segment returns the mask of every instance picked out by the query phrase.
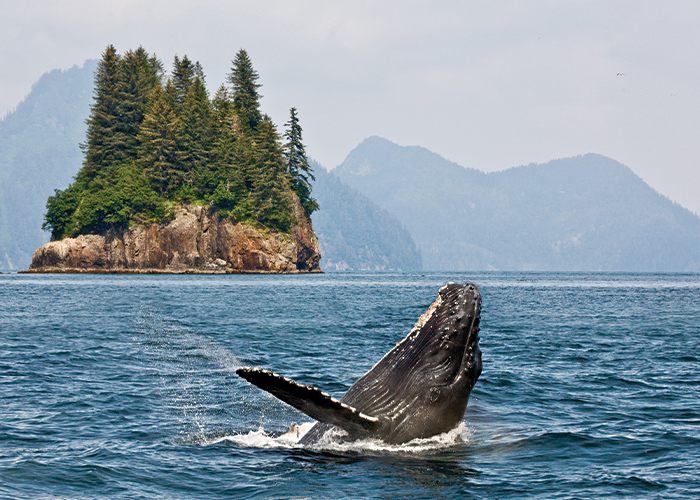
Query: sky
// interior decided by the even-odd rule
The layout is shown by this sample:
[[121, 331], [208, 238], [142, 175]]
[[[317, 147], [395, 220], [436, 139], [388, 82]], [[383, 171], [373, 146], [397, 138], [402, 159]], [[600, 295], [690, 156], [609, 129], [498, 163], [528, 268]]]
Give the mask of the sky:
[[261, 107], [282, 130], [292, 107], [297, 107], [308, 155], [329, 169], [335, 167], [364, 139], [375, 134], [401, 145], [420, 145], [460, 165], [488, 172], [587, 153], [600, 153], [625, 164], [657, 191], [700, 215], [700, 3], [696, 0], [533, 0], [434, 0], [428, 1], [238, 0], [64, 0], [0, 0], [0, 118], [13, 110], [45, 71], [81, 66], [86, 59], [99, 59], [108, 43], [121, 52], [141, 46], [158, 56], [169, 70], [176, 54], [202, 63], [210, 91], [215, 91], [225, 80], [238, 49], [245, 48], [260, 76]]

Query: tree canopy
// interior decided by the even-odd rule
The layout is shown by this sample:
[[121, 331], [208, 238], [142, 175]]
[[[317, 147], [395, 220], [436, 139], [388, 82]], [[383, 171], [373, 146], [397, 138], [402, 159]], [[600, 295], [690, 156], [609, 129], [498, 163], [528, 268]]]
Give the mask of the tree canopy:
[[112, 229], [122, 230], [135, 223], [163, 222], [172, 218], [176, 204], [182, 202], [212, 207], [222, 216], [276, 231], [288, 232], [294, 222], [293, 205], [299, 201], [308, 216], [319, 206], [311, 196], [309, 179], [313, 179], [301, 138], [301, 129], [294, 107], [284, 137], [289, 141], [283, 145], [275, 124], [260, 111], [259, 77], [245, 50], [239, 50], [226, 83], [210, 99], [202, 66], [186, 57], [175, 57], [171, 74], [167, 77], [159, 60], [141, 47], [120, 55], [111, 44], [103, 53], [95, 74], [94, 100], [87, 123], [83, 165], [69, 187], [49, 197], [43, 228], [50, 231], [53, 240], [91, 233], [105, 233]]

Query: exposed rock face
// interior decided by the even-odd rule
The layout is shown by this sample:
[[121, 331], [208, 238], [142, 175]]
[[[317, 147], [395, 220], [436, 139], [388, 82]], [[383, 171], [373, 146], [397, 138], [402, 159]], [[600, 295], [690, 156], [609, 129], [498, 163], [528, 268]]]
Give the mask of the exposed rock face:
[[319, 272], [320, 247], [312, 228], [300, 205], [296, 206], [294, 214], [301, 223], [293, 228], [291, 236], [276, 233], [264, 234], [249, 226], [234, 223], [202, 207], [183, 205], [176, 208], [176, 218], [167, 225], [157, 224], [133, 226], [121, 234], [99, 235], [85, 235], [47, 243], [34, 252], [30, 272], [100, 272], [224, 273], [249, 272], [276, 273]]

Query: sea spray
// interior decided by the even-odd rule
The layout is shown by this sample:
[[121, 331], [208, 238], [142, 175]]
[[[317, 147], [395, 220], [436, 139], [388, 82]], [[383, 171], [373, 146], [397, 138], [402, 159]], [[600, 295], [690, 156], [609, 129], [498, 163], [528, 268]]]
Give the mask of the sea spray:
[[230, 426], [230, 410], [238, 404], [245, 407], [245, 402], [230, 391], [231, 379], [237, 380], [235, 369], [243, 365], [232, 352], [205, 336], [152, 309], [142, 307], [137, 310], [136, 320], [140, 339], [152, 364], [151, 369], [155, 371], [159, 379], [164, 403], [171, 410], [179, 424], [179, 439], [206, 441], [204, 437], [215, 429]]

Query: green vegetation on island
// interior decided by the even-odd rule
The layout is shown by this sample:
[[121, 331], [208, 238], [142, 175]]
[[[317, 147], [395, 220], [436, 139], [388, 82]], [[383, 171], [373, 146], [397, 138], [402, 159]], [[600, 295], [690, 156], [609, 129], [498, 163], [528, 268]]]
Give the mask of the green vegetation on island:
[[260, 111], [258, 75], [244, 49], [237, 53], [226, 85], [222, 85], [210, 100], [201, 64], [175, 56], [170, 78], [165, 77], [162, 63], [142, 48], [119, 55], [111, 44], [103, 53], [95, 74], [94, 100], [87, 123], [86, 141], [82, 144], [84, 163], [71, 185], [49, 197], [43, 228], [50, 231], [52, 239], [124, 229], [131, 224], [166, 221], [172, 219], [175, 205], [180, 202], [213, 207], [221, 215], [233, 220], [285, 233], [295, 221], [293, 206], [297, 196], [307, 216], [319, 207], [311, 192], [310, 180], [314, 178], [306, 156], [296, 109], [292, 107], [284, 144], [271, 118]]

